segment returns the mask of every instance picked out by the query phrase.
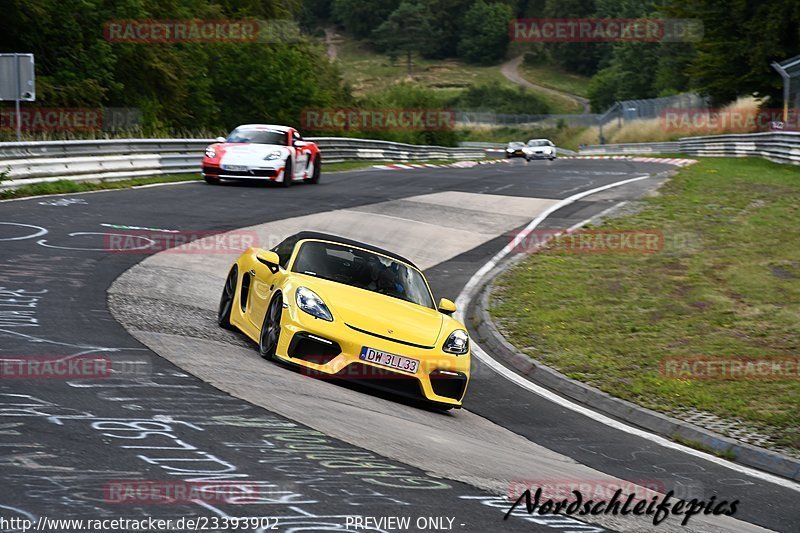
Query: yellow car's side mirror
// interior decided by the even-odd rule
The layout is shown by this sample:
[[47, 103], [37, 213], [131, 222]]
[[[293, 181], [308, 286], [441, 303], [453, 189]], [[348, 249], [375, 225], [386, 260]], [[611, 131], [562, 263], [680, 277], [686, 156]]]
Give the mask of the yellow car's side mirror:
[[264, 264], [271, 267], [276, 267], [279, 265], [280, 261], [279, 257], [277, 253], [273, 251], [264, 250], [260, 250], [256, 252], [256, 256], [259, 261]]
[[448, 299], [443, 298], [439, 300], [438, 309], [439, 311], [445, 314], [451, 315], [456, 311], [456, 307], [455, 303]]

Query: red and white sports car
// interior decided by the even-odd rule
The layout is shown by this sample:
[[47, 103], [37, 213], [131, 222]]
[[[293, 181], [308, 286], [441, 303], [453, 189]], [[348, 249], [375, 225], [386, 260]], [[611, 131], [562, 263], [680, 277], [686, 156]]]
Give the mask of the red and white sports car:
[[291, 127], [274, 125], [250, 124], [239, 126], [231, 132], [227, 139], [221, 138], [207, 148], [203, 159], [202, 174], [207, 183], [216, 184], [223, 180], [268, 180], [280, 183], [286, 188], [293, 182], [318, 183], [321, 169], [321, 157], [317, 145], [312, 142], [304, 141], [298, 131]]

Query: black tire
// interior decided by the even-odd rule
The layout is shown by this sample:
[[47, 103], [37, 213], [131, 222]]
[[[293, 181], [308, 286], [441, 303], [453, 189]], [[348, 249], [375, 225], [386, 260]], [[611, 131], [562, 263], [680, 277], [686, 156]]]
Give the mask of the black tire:
[[231, 313], [235, 299], [236, 287], [238, 279], [238, 266], [234, 265], [226, 279], [219, 305], [217, 321], [219, 326], [225, 329], [232, 330], [236, 330], [230, 321]]
[[284, 178], [281, 184], [285, 189], [291, 186], [293, 177], [293, 169], [291, 157], [289, 157], [286, 162], [284, 173]]
[[313, 184], [318, 184], [320, 179], [321, 173], [321, 157], [318, 153], [314, 159], [313, 163], [314, 167], [313, 172], [311, 178], [306, 179], [305, 182]]
[[275, 355], [280, 338], [280, 323], [282, 312], [282, 296], [279, 294], [274, 297], [267, 310], [259, 337], [259, 351], [262, 357], [266, 359], [272, 359]]
[[220, 183], [220, 179], [218, 178], [208, 176], [204, 176], [204, 180], [209, 184], [213, 185], [217, 185]]

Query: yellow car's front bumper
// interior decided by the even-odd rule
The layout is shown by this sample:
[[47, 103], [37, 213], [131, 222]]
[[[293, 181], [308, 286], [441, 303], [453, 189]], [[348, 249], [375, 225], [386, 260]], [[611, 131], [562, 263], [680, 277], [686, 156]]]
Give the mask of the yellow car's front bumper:
[[[421, 399], [448, 407], [460, 407], [469, 380], [470, 364], [470, 354], [456, 355], [446, 353], [438, 346], [426, 348], [379, 337], [353, 329], [340, 321], [329, 322], [312, 316], [291, 305], [284, 308], [281, 320], [281, 332], [276, 354], [278, 358], [306, 369], [311, 375], [352, 380], [407, 397]], [[359, 359], [364, 347], [420, 361], [415, 373], [406, 372]]]

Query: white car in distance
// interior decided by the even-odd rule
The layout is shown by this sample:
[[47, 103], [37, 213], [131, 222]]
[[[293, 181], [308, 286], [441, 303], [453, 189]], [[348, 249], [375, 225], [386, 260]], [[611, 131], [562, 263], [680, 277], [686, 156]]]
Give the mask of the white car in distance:
[[556, 159], [557, 153], [554, 143], [547, 139], [532, 139], [527, 142], [525, 150], [526, 154], [526, 158], [529, 162], [532, 159], [548, 159], [551, 161]]

